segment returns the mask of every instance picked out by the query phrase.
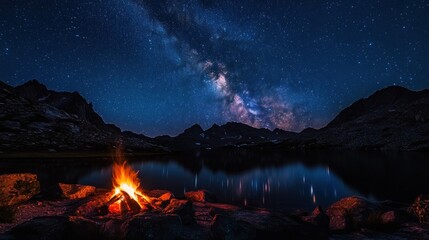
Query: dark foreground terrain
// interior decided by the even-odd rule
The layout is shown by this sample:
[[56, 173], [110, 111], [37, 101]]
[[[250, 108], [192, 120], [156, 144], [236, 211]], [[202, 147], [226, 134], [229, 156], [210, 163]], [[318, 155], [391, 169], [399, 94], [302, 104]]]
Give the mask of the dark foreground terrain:
[[359, 197], [350, 197], [342, 199], [325, 209], [318, 207], [311, 213], [301, 211], [289, 212], [277, 212], [266, 209], [239, 207], [215, 202], [217, 197], [204, 190], [186, 192], [184, 199], [177, 199], [171, 192], [164, 190], [144, 191], [152, 203], [136, 210], [132, 208], [118, 212], [112, 212], [105, 207], [112, 194], [110, 191], [89, 186], [68, 184], [59, 184], [62, 194], [61, 198], [49, 200], [35, 197], [41, 186], [34, 174], [1, 175], [0, 202], [1, 217], [0, 230], [0, 239], [268, 239], [425, 239], [429, 237], [428, 213], [429, 201], [428, 196], [420, 196], [412, 206], [391, 202], [371, 202]]

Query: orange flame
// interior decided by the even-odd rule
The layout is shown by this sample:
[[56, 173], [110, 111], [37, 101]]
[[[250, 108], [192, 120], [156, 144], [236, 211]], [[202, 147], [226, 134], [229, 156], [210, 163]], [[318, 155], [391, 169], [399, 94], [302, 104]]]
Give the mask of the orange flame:
[[[112, 197], [124, 191], [142, 207], [144, 201], [150, 203], [150, 199], [146, 196], [139, 190], [140, 182], [138, 176], [138, 172], [134, 171], [127, 163], [122, 157], [119, 149], [116, 153], [116, 157], [112, 169], [112, 182], [114, 189]], [[124, 200], [123, 197], [120, 200], [110, 206], [109, 209], [112, 212], [120, 212], [121, 208], [120, 203]]]
[[113, 194], [118, 194], [121, 190], [124, 191], [129, 194], [129, 196], [138, 202], [137, 194], [142, 195], [138, 190], [139, 186], [140, 186], [140, 182], [138, 178], [138, 172], [135, 172], [131, 167], [126, 164], [126, 160], [122, 163], [116, 163], [114, 164], [112, 169], [113, 181], [113, 185], [115, 189], [115, 193]]

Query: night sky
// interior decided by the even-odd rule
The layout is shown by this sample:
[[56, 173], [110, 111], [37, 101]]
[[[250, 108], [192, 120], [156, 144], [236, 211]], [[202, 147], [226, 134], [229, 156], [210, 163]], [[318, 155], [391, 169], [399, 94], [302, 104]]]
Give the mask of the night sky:
[[322, 127], [342, 109], [358, 99], [386, 86], [399, 85], [418, 90], [429, 87], [429, 1], [367, 0], [356, 1], [238, 0], [115, 0], [81, 1], [76, 0], [24, 1], [1, 0], [0, 5], [0, 79], [12, 85], [21, 84], [31, 79], [37, 79], [52, 89], [60, 91], [78, 91], [90, 102], [106, 122], [114, 123], [124, 130], [130, 130], [152, 136], [163, 134], [175, 135], [196, 122], [208, 129], [213, 123], [222, 124], [228, 121], [242, 122], [253, 126], [299, 131], [306, 127]]

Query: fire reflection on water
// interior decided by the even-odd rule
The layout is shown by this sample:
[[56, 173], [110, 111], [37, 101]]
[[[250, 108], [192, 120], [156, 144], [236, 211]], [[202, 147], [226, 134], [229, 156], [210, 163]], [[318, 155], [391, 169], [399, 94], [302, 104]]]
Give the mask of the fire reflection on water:
[[[188, 182], [187, 178], [182, 176], [186, 175], [186, 169], [177, 169], [172, 173], [173, 167], [170, 168], [170, 175], [166, 175], [166, 171], [163, 166], [162, 177], [170, 179], [175, 176], [181, 176], [182, 182], [181, 193], [195, 189], [207, 189], [213, 192], [223, 201], [229, 202], [246, 206], [248, 205], [268, 207], [279, 202], [288, 205], [288, 201], [293, 205], [300, 204], [301, 201], [306, 203], [307, 206], [314, 206], [327, 201], [323, 199], [337, 199], [338, 197], [335, 181], [336, 176], [330, 174], [329, 168], [316, 168], [309, 171], [303, 165], [297, 164], [296, 165], [287, 167], [280, 172], [276, 169], [272, 169], [272, 172], [257, 170], [246, 174], [236, 175], [228, 175], [218, 172], [214, 172], [204, 169], [197, 174], [192, 174], [191, 182]], [[292, 192], [298, 192], [302, 190], [302, 196], [297, 199], [290, 198], [284, 196], [291, 195], [297, 195]], [[142, 164], [140, 170], [145, 172], [146, 164]], [[333, 182], [334, 184], [328, 184]]]
[[342, 197], [359, 194], [346, 186], [339, 178], [325, 167], [318, 167], [308, 168], [299, 163], [285, 166], [279, 168], [257, 169], [238, 174], [228, 174], [224, 172], [215, 172], [203, 167], [198, 173], [193, 173], [174, 162], [163, 163], [159, 162], [144, 162], [131, 164], [134, 169], [139, 172], [139, 176], [144, 176], [144, 181], [141, 181], [141, 188], [149, 190], [152, 189], [168, 189], [178, 196], [182, 196], [184, 192], [196, 189], [206, 189], [212, 192], [217, 196], [218, 200], [223, 202], [246, 206], [253, 206], [273, 208], [302, 208], [310, 210], [317, 205], [327, 206]]

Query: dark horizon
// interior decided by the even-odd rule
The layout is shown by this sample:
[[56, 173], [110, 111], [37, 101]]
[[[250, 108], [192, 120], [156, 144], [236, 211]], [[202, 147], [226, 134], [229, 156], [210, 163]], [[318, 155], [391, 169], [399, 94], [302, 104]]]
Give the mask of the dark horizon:
[[38, 79], [51, 90], [77, 92], [90, 102], [106, 122], [117, 124], [120, 128], [149, 136], [176, 135], [197, 122], [205, 129], [215, 124], [220, 125], [232, 121], [269, 129], [278, 128], [298, 132], [308, 127], [322, 128], [343, 109], [359, 99], [387, 86], [400, 85], [413, 90], [429, 88], [429, 69], [425, 67], [429, 61], [429, 29], [429, 3], [425, 1], [406, 2], [352, 1], [268, 2], [250, 1], [244, 5], [238, 1], [151, 1], [125, 0], [114, 2], [72, 1], [39, 4], [31, 1], [20, 2], [6, 1], [0, 10], [0, 79], [11, 85], [19, 85], [30, 79]]
[[[429, 88], [425, 88], [417, 90], [408, 88], [403, 86], [396, 85], [392, 85], [376, 90], [375, 92], [371, 93], [367, 96], [359, 97], [355, 100], [349, 105], [344, 107], [344, 108], [339, 110], [327, 123], [319, 127], [309, 126], [299, 131], [289, 130], [284, 130], [294, 133], [299, 133], [307, 129], [321, 129], [325, 127], [332, 121], [333, 121], [338, 114], [345, 109], [351, 106], [352, 104], [361, 99], [365, 99], [369, 97], [378, 91], [393, 87], [405, 88], [406, 89], [415, 92], [417, 92], [425, 90], [429, 90]], [[272, 131], [276, 129], [282, 129], [280, 128], [276, 128], [272, 129], [261, 127], [256, 127], [249, 125], [245, 123], [234, 121], [227, 121], [229, 122], [224, 122], [220, 124], [216, 123], [205, 127], [197, 123], [194, 123], [188, 126], [187, 126], [176, 134], [169, 134], [153, 135], [153, 136], [138, 132], [134, 133], [142, 134], [146, 136], [154, 138], [161, 136], [167, 136], [174, 137], [179, 135], [185, 131], [185, 130], [197, 125], [199, 126], [205, 131], [211, 128], [216, 125], [221, 126], [230, 123], [238, 123], [242, 124], [258, 129], [268, 129]], [[36, 81], [43, 85], [45, 84], [37, 79], [32, 79], [24, 82], [24, 84], [32, 81]], [[120, 123], [112, 122], [108, 122], [104, 121], [108, 124], [113, 124], [119, 127]], [[68, 92], [64, 91], [55, 89], [49, 89], [47, 90], [52, 90], [58, 92]], [[92, 104], [91, 99], [85, 99], [87, 103]], [[120, 129], [123, 131], [128, 131], [135, 132], [128, 129]], [[102, 115], [95, 108], [94, 110], [97, 114]], [[22, 84], [11, 86], [14, 87], [21, 86]], [[82, 93], [77, 92], [78, 94]]]

